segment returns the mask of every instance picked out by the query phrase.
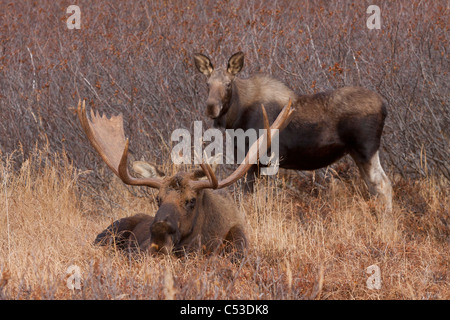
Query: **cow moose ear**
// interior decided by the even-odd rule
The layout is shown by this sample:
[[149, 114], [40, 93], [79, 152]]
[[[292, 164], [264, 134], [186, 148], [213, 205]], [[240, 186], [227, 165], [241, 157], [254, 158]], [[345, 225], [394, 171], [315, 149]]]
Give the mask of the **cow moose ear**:
[[198, 53], [194, 54], [194, 60], [197, 70], [202, 73], [208, 77], [210, 76], [214, 69], [213, 65], [208, 57], [202, 54]]
[[240, 51], [231, 56], [228, 62], [227, 69], [227, 70], [230, 74], [235, 75], [240, 72], [243, 66], [244, 62], [244, 53]]
[[133, 170], [139, 175], [144, 178], [160, 178], [165, 176], [165, 174], [156, 167], [156, 166], [146, 162], [142, 161], [135, 161], [132, 166]]

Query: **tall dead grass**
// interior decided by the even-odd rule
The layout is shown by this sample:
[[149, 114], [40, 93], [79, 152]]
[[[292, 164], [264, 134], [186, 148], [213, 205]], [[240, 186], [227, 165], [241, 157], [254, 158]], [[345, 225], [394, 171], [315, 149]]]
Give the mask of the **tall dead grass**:
[[[193, 121], [204, 120], [208, 128], [213, 124], [204, 112], [207, 90], [204, 77], [194, 69], [193, 52], [201, 52], [211, 57], [215, 67], [224, 66], [231, 55], [241, 49], [245, 54], [245, 66], [240, 77], [246, 78], [259, 72], [266, 73], [282, 81], [299, 94], [307, 94], [349, 86], [361, 86], [377, 92], [386, 100], [388, 111], [382, 146], [382, 161], [405, 178], [425, 177], [430, 173], [450, 179], [448, 130], [450, 119], [448, 76], [449, 63], [448, 1], [424, 1], [420, 0], [376, 1], [381, 11], [381, 30], [369, 30], [366, 25], [369, 2], [363, 1], [214, 0], [194, 1], [134, 1], [132, 5], [122, 1], [75, 1], [81, 12], [81, 30], [67, 29], [68, 3], [61, 1], [4, 1], [0, 2], [0, 112], [0, 151], [10, 154], [21, 143], [26, 159], [36, 144], [44, 145], [49, 141], [52, 152], [66, 151], [78, 168], [90, 169], [102, 167], [102, 160], [92, 155], [92, 148], [87, 144], [70, 109], [80, 99], [86, 99], [89, 106], [112, 115], [123, 112], [125, 121], [125, 131], [131, 142], [130, 151], [148, 154], [162, 165], [165, 152], [160, 143], [169, 141], [171, 132], [179, 128], [192, 129]], [[428, 162], [421, 162], [424, 154]]]
[[[400, 178], [394, 183], [395, 205], [392, 214], [379, 213], [376, 202], [367, 198], [365, 187], [352, 173], [347, 180], [330, 174], [325, 182], [281, 174], [277, 179], [259, 180], [254, 194], [244, 196], [238, 187], [232, 190], [240, 209], [246, 213], [250, 243], [249, 254], [242, 264], [234, 266], [226, 256], [195, 256], [179, 259], [169, 256], [154, 257], [146, 256], [131, 257], [116, 251], [93, 246], [92, 241], [112, 220], [139, 212], [155, 213], [153, 191], [126, 188], [114, 179], [96, 190], [84, 188], [83, 179], [94, 179], [93, 172], [82, 172], [73, 167], [64, 154], [56, 155], [49, 161], [46, 152], [37, 150], [17, 171], [12, 170], [11, 156], [1, 161], [0, 232], [0, 299], [310, 299], [450, 299], [449, 280], [449, 203], [448, 190], [431, 177], [417, 181], [406, 181]], [[366, 269], [372, 265], [379, 266], [381, 274], [381, 289], [368, 289]], [[81, 289], [70, 290], [66, 283], [74, 277], [67, 269], [72, 265], [80, 267]], [[319, 184], [324, 187], [318, 189], [314, 186]]]

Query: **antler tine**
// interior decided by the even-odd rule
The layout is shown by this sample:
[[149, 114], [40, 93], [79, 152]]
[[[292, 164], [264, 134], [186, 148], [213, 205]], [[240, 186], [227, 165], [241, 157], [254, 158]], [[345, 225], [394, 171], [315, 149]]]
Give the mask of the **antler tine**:
[[[194, 188], [201, 189], [207, 188], [211, 188], [216, 189], [218, 185], [218, 181], [213, 169], [212, 168], [207, 161], [209, 160], [206, 161], [199, 164], [204, 173], [207, 178], [207, 180], [197, 181], [194, 182], [195, 186]], [[198, 154], [194, 151], [194, 155], [198, 160], [199, 158]], [[206, 155], [204, 159], [207, 159]]]
[[199, 165], [201, 166], [201, 167], [208, 179], [209, 185], [210, 183], [210, 188], [216, 189], [218, 186], [218, 181], [216, 176], [210, 165], [207, 163], [203, 163]]
[[[118, 171], [108, 157], [106, 157], [101, 147], [95, 138], [95, 135], [93, 131], [86, 113], [85, 100], [83, 100], [83, 104], [81, 106], [81, 100], [79, 100], [77, 110], [77, 114], [83, 129], [88, 139], [91, 143], [94, 148], [99, 154], [103, 160], [117, 176], [118, 175]], [[91, 117], [93, 118], [95, 117], [93, 112], [91, 109]]]
[[[220, 189], [232, 184], [244, 176], [254, 163], [256, 163], [259, 158], [259, 154], [263, 154], [266, 153], [271, 144], [272, 130], [284, 128], [290, 120], [290, 118], [294, 110], [291, 109], [292, 103], [290, 99], [289, 102], [282, 110], [270, 128], [268, 130], [268, 123], [267, 114], [263, 105], [262, 104], [262, 109], [264, 120], [264, 125], [266, 129], [266, 133], [257, 140], [250, 148], [244, 160], [238, 168], [230, 175], [226, 179], [222, 180], [216, 184], [211, 182], [211, 178], [209, 181], [193, 181], [193, 187], [197, 189], [209, 188]], [[209, 171], [208, 166], [202, 167], [205, 172]], [[264, 147], [263, 140], [267, 137], [267, 142]], [[206, 174], [209, 178], [216, 175]]]
[[213, 189], [216, 189], [218, 185], [218, 181], [214, 171], [209, 162], [209, 161], [213, 159], [214, 158], [208, 158], [205, 152], [204, 151], [204, 156], [205, 162], [201, 164], [201, 167], [203, 171], [204, 171], [210, 182]]
[[79, 101], [77, 109], [77, 114], [83, 129], [88, 139], [94, 148], [99, 154], [103, 160], [108, 166], [125, 184], [134, 185], [146, 186], [158, 189], [161, 185], [161, 179], [147, 178], [140, 179], [132, 177], [129, 173], [127, 164], [128, 158], [128, 152], [129, 140], [125, 138], [123, 126], [123, 118], [122, 114], [107, 119], [106, 115], [100, 116], [99, 112], [94, 112], [91, 108], [91, 120], [88, 119], [84, 99], [83, 104]]

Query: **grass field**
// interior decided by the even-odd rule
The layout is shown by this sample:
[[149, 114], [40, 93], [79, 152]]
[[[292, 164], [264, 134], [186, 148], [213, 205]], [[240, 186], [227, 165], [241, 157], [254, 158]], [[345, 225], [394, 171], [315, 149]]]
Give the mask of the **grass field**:
[[[180, 259], [169, 256], [133, 256], [91, 245], [95, 236], [113, 220], [140, 212], [155, 213], [156, 206], [152, 190], [146, 198], [126, 188], [115, 178], [103, 190], [101, 199], [96, 199], [77, 187], [77, 181], [89, 172], [81, 172], [72, 166], [64, 156], [59, 156], [59, 164], [44, 163], [40, 152], [24, 163], [18, 172], [11, 171], [8, 161], [2, 163], [2, 195], [0, 199], [0, 274], [0, 298], [7, 299], [311, 299], [450, 299], [449, 274], [449, 196], [434, 178], [423, 179], [419, 181], [406, 181], [400, 178], [394, 182], [395, 198], [394, 211], [390, 214], [377, 211], [376, 201], [367, 198], [367, 190], [350, 168], [346, 180], [330, 173], [323, 180], [280, 174], [278, 179], [259, 180], [255, 194], [245, 196], [237, 189], [233, 193], [239, 208], [245, 212], [248, 220], [249, 252], [242, 264], [234, 266], [226, 256], [192, 256]], [[381, 289], [369, 289], [367, 283], [370, 276], [365, 270], [373, 264], [379, 267], [381, 278]], [[70, 266], [77, 266], [81, 280], [81, 289], [70, 290], [67, 285], [74, 273]]]

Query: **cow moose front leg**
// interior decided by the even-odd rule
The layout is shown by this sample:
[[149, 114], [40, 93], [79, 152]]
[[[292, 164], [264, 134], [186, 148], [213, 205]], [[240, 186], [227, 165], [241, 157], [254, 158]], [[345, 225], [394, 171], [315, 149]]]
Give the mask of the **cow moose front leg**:
[[392, 211], [392, 188], [391, 183], [389, 179], [385, 173], [380, 163], [379, 153], [377, 150], [373, 155], [368, 161], [362, 161], [360, 157], [354, 155], [352, 156], [356, 163], [360, 171], [360, 173], [368, 188], [370, 194], [381, 197], [385, 205], [385, 207], [388, 212]]

